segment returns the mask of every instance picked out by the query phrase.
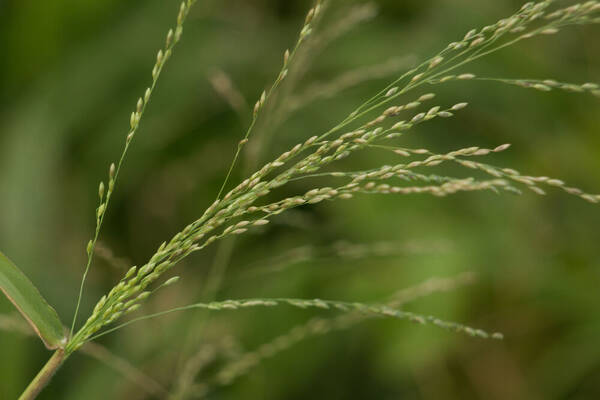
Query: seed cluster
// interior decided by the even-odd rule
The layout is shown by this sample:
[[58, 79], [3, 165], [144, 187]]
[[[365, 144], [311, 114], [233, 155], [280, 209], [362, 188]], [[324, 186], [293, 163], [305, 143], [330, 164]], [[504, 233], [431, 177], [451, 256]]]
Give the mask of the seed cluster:
[[[175, 30], [171, 29], [167, 32], [164, 46], [157, 52], [156, 60], [151, 73], [152, 77], [152, 81], [150, 86], [146, 88], [144, 95], [137, 100], [135, 108], [131, 114], [129, 123], [130, 127], [125, 139], [125, 144], [118, 163], [111, 163], [109, 167], [108, 188], [105, 197], [105, 192], [106, 188], [104, 182], [100, 182], [98, 192], [100, 203], [96, 211], [96, 225], [94, 237], [88, 243], [86, 247], [87, 257], [87, 265], [81, 283], [76, 309], [71, 328], [71, 335], [73, 332], [76, 324], [85, 281], [91, 265], [94, 252], [103, 221], [111, 199], [119, 173], [125, 159], [131, 143], [138, 129], [141, 118], [151, 98], [151, 96], [165, 64], [171, 56], [174, 47], [179, 41], [183, 32], [183, 26], [190, 10], [197, 0], [185, 0], [180, 5], [176, 23]], [[77, 335], [72, 339], [68, 348], [74, 347], [78, 348], [83, 344], [81, 335]], [[90, 329], [84, 327], [86, 332]]]
[[[528, 88], [534, 89], [539, 91], [548, 92], [554, 89], [577, 93], [581, 93], [588, 92], [595, 96], [600, 97], [600, 85], [590, 82], [579, 84], [560, 82], [553, 79], [538, 80], [534, 79], [506, 79], [496, 78], [478, 77], [473, 74], [463, 74], [458, 76], [452, 75], [448, 75], [438, 79], [430, 79], [427, 83], [434, 84], [439, 84], [454, 80], [459, 80], [472, 79], [480, 81], [490, 81], [497, 82]], [[464, 77], [468, 75], [468, 79]]]
[[315, 20], [320, 16], [322, 8], [321, 0], [317, 0], [315, 6], [309, 10], [307, 14], [296, 43], [292, 51], [286, 49], [283, 55], [283, 63], [276, 79], [268, 90], [264, 90], [254, 106], [252, 116], [252, 120], [243, 139], [238, 144], [233, 160], [217, 196], [218, 200], [229, 182], [229, 179], [243, 148], [248, 142], [251, 135], [262, 110], [267, 102], [278, 88], [287, 75], [289, 70], [289, 66], [301, 46], [312, 33]]
[[[247, 373], [265, 359], [270, 358], [279, 353], [310, 337], [323, 335], [333, 331], [347, 329], [377, 315], [358, 312], [352, 312], [329, 318], [323, 317], [315, 317], [303, 324], [294, 327], [284, 334], [260, 346], [256, 350], [241, 354], [221, 368], [214, 378], [208, 381], [206, 385], [207, 390], [211, 385], [218, 386], [228, 385], [241, 376]], [[432, 278], [416, 286], [401, 290], [394, 294], [385, 306], [396, 309], [411, 301], [439, 292], [446, 292], [473, 282], [474, 278], [472, 273], [466, 272], [451, 278]], [[500, 339], [501, 334], [495, 334], [495, 338]]]
[[[460, 41], [452, 43], [438, 54], [407, 72], [360, 106], [330, 130], [299, 143], [259, 169], [221, 197], [243, 145], [247, 142], [255, 122], [264, 106], [285, 76], [296, 51], [313, 29], [314, 20], [321, 12], [320, 1], [309, 11], [294, 49], [284, 53], [282, 68], [275, 82], [268, 91], [264, 91], [255, 105], [252, 122], [244, 138], [239, 144], [234, 160], [217, 198], [196, 221], [192, 222], [170, 240], [163, 243], [144, 266], [131, 268], [116, 286], [96, 304], [92, 314], [67, 345], [67, 353], [74, 351], [103, 327], [136, 310], [153, 292], [147, 289], [182, 259], [224, 237], [245, 233], [251, 228], [268, 224], [271, 217], [292, 208], [332, 200], [352, 198], [356, 194], [414, 194], [421, 193], [444, 196], [463, 191], [477, 191], [486, 190], [519, 192], [518, 187], [523, 186], [543, 195], [542, 185], [553, 186], [593, 203], [600, 202], [600, 195], [589, 194], [555, 179], [522, 175], [516, 170], [491, 166], [471, 159], [508, 149], [507, 144], [491, 149], [471, 147], [440, 154], [424, 149], [409, 149], [395, 145], [398, 138], [422, 124], [437, 118], [450, 118], [468, 105], [465, 101], [446, 107], [436, 105], [420, 111], [425, 103], [435, 98], [433, 93], [422, 94], [410, 101], [399, 101], [400, 97], [426, 83], [439, 83], [451, 80], [474, 80], [476, 76], [469, 73], [450, 75], [451, 71], [483, 56], [527, 38], [540, 34], [549, 34], [568, 25], [599, 22], [600, 4], [593, 1], [548, 13], [547, 9], [554, 1], [547, 0], [539, 3], [529, 3], [513, 16], [478, 30], [470, 30]], [[109, 168], [108, 191], [102, 182], [99, 187], [100, 205], [97, 210], [96, 234], [89, 244], [87, 274], [100, 228], [124, 158], [162, 69], [174, 46], [181, 36], [184, 21], [195, 0], [187, 0], [181, 4], [176, 27], [167, 34], [165, 47], [158, 52], [152, 75], [152, 84], [138, 101], [130, 121], [130, 129], [120, 161]], [[274, 305], [283, 303], [304, 307], [320, 307], [363, 312], [413, 320], [484, 337], [489, 335], [463, 326], [378, 306], [374, 307], [353, 303], [282, 299], [233, 301], [195, 305], [216, 310]], [[334, 163], [359, 151], [376, 149], [388, 150], [401, 157], [403, 162], [362, 171], [343, 171], [335, 168]], [[335, 187], [318, 187], [301, 194], [275, 201], [265, 199], [278, 188], [292, 181], [318, 176], [328, 176], [346, 181]], [[491, 176], [489, 180], [420, 173], [415, 170], [436, 167], [448, 161]], [[597, 93], [598, 86], [591, 83], [580, 85], [563, 84], [554, 81], [506, 80], [506, 82], [545, 91], [550, 88]], [[158, 287], [174, 283], [177, 278], [171, 278]]]
[[[402, 75], [374, 97], [365, 103], [351, 116], [350, 120], [388, 102], [412, 89], [427, 83], [438, 83], [453, 80], [468, 80], [476, 78], [474, 74], [464, 73], [453, 75], [451, 72], [473, 61], [521, 41], [535, 36], [553, 34], [566, 26], [600, 23], [600, 3], [592, 1], [574, 5], [553, 11], [548, 10], [556, 1], [547, 0], [536, 3], [530, 2], [526, 4], [514, 15], [482, 28], [469, 30], [462, 39], [451, 43], [436, 55], [424, 61], [419, 65]], [[577, 91], [575, 85], [566, 90]], [[590, 87], [590, 91], [596, 90]]]
[[374, 316], [381, 316], [402, 319], [423, 325], [428, 324], [434, 325], [446, 329], [482, 338], [501, 339], [504, 337], [499, 333], [489, 333], [483, 330], [473, 328], [457, 323], [445, 321], [432, 316], [426, 316], [406, 311], [400, 310], [384, 305], [373, 305], [357, 302], [349, 302], [314, 299], [274, 298], [257, 298], [255, 299], [229, 300], [206, 303], [197, 303], [171, 310], [170, 312], [199, 308], [217, 311], [224, 310], [236, 310], [257, 307], [271, 307], [283, 305], [287, 305], [299, 308], [317, 308], [331, 310], [337, 310], [345, 312], [356, 312], [367, 315]]

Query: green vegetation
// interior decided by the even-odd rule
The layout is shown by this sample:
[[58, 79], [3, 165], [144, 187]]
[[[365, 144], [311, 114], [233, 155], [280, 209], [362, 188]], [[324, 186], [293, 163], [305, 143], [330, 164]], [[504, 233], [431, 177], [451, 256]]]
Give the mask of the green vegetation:
[[[516, 284], [493, 267], [504, 258], [522, 266], [551, 258], [556, 249], [543, 245], [524, 252], [534, 236], [524, 232], [510, 239], [482, 234], [479, 226], [462, 222], [472, 211], [505, 234], [519, 229], [506, 224], [524, 202], [529, 218], [549, 224], [560, 215], [559, 211], [543, 212], [544, 203], [497, 195], [530, 193], [542, 196], [553, 187], [591, 204], [578, 221], [593, 233], [599, 197], [556, 178], [524, 174], [513, 168], [536, 166], [533, 155], [496, 167], [509, 145], [492, 136], [460, 135], [460, 131], [484, 129], [520, 141], [513, 133], [555, 125], [570, 114], [561, 108], [553, 112], [536, 105], [523, 112], [497, 110], [503, 96], [488, 90], [479, 96], [470, 86], [486, 85], [541, 94], [583, 97], [591, 120], [600, 89], [592, 77], [572, 84], [566, 79], [514, 79], [503, 75], [510, 63], [497, 55], [533, 41], [532, 51], [543, 47], [541, 40], [574, 28], [591, 30], [600, 20], [600, 2], [564, 5], [553, 1], [526, 4], [509, 17], [468, 32], [428, 58], [408, 56], [372, 66], [370, 38], [386, 37], [375, 21], [364, 33], [359, 25], [375, 18], [376, 5], [318, 1], [306, 14], [292, 49], [283, 51], [281, 67], [271, 67], [255, 48], [245, 55], [275, 73], [275, 79], [250, 107], [241, 81], [221, 68], [208, 70], [212, 99], [218, 99], [223, 110], [211, 116], [194, 108], [183, 114], [174, 106], [193, 78], [193, 50], [202, 40], [185, 45], [191, 20], [193, 36], [201, 36], [199, 19], [235, 16], [211, 2], [196, 10], [194, 0], [181, 2], [176, 21], [154, 61], [150, 84], [143, 89], [130, 116], [122, 154], [108, 169], [108, 179], [99, 183], [95, 230], [87, 245], [82, 279], [71, 269], [46, 268], [41, 290], [60, 313], [69, 308], [68, 287], [79, 286], [71, 325], [65, 329], [52, 308], [17, 267], [2, 255], [0, 282], [3, 291], [54, 354], [22, 393], [21, 399], [49, 396], [107, 396], [105, 384], [69, 383], [81, 371], [64, 368], [47, 392], [42, 392], [60, 367], [77, 363], [70, 358], [79, 350], [101, 361], [136, 388], [137, 395], [175, 399], [220, 396], [239, 397], [245, 390], [238, 379], [251, 375], [259, 365], [278, 359], [305, 365], [305, 354], [292, 354], [293, 348], [331, 331], [337, 333], [376, 316], [427, 324], [480, 338], [502, 339], [504, 335], [450, 321], [471, 321], [492, 331], [505, 331], [506, 317], [492, 323], [451, 312], [461, 304], [483, 303], [478, 313], [489, 315], [494, 284]], [[42, 163], [67, 157], [84, 166], [114, 149], [116, 137], [97, 140], [91, 133], [126, 95], [98, 85], [80, 105], [76, 90], [59, 90], [62, 98], [71, 100], [87, 118], [66, 118], [63, 124], [86, 133], [48, 152], [48, 142], [23, 140], [8, 133], [6, 140], [10, 156], [42, 151], [47, 157], [8, 158], [7, 181], [27, 185], [31, 171], [36, 178], [47, 173]], [[570, 379], [557, 379], [529, 389], [531, 377], [511, 370], [509, 378], [521, 384], [512, 395], [502, 388], [495, 396], [531, 398], [532, 392], [562, 396], [595, 393], [586, 380], [598, 359], [594, 352], [581, 361], [571, 352], [573, 366]], [[14, 110], [14, 130], [59, 132], [44, 120], [56, 117], [58, 108], [42, 95], [46, 89], [32, 89], [37, 95], [23, 106], [37, 112], [24, 116]], [[456, 347], [419, 334], [395, 355], [413, 369], [428, 359], [440, 362]], [[406, 374], [406, 383], [365, 386], [366, 392], [350, 392], [359, 398], [421, 392], [423, 397], [436, 397], [419, 382], [436, 377]], [[459, 264], [494, 259], [481, 273], [489, 291], [462, 300], [456, 289], [477, 280]], [[117, 350], [129, 336], [128, 351], [154, 351], [168, 370], [152, 374]], [[49, 191], [62, 199], [54, 204], [67, 216], [90, 202], [77, 198], [68, 180]], [[475, 369], [465, 369], [467, 384], [455, 384], [455, 396], [495, 393], [493, 384], [483, 384]], [[293, 396], [305, 376], [265, 377], [271, 396]], [[442, 315], [403, 309], [407, 303], [448, 291], [454, 296], [435, 307]], [[406, 263], [416, 271], [391, 269], [409, 239], [420, 244], [422, 259]], [[83, 231], [59, 233], [67, 218], [58, 219], [54, 252], [72, 239], [64, 258], [71, 258]], [[16, 216], [37, 201], [34, 196], [19, 202], [19, 185], [4, 200]], [[17, 314], [3, 314], [0, 322], [4, 332], [31, 333]], [[221, 149], [230, 147], [232, 137], [217, 134], [247, 124], [229, 165]], [[377, 370], [393, 360], [383, 357], [368, 369], [347, 367], [348, 387], [358, 384], [351, 376], [362, 370], [377, 381]], [[166, 65], [181, 52], [188, 71], [169, 80]], [[382, 349], [394, 349], [404, 336], [396, 325], [381, 330], [398, 338], [376, 340]], [[132, 247], [132, 261], [116, 257], [138, 240], [144, 250], [159, 242], [150, 258]], [[124, 56], [103, 59], [104, 69], [118, 61], [123, 69], [133, 68], [137, 58]], [[463, 236], [459, 252], [453, 240], [439, 251], [431, 237]], [[503, 354], [487, 361], [492, 367], [508, 357], [493, 341], [478, 344]], [[293, 256], [280, 251], [307, 238], [312, 244]], [[21, 378], [7, 374], [6, 396], [13, 397]], [[562, 246], [584, 256], [580, 238], [570, 238]], [[540, 173], [568, 178], [554, 161]], [[38, 274], [24, 258], [17, 262], [34, 283]], [[358, 64], [356, 70], [341, 74], [334, 60]], [[283, 332], [298, 323], [295, 308], [306, 308], [311, 319]], [[107, 109], [95, 109], [95, 96], [114, 99]], [[489, 113], [460, 123], [472, 113], [469, 103]], [[356, 240], [372, 244], [349, 244], [338, 240], [343, 231]], [[32, 239], [26, 248], [36, 254], [47, 250]], [[329, 398], [337, 385], [323, 382], [322, 396]], [[529, 141], [534, 154], [551, 138]], [[102, 229], [113, 211], [118, 222], [105, 233]], [[120, 83], [136, 90], [138, 73]], [[405, 211], [401, 218], [387, 218], [392, 206]], [[400, 234], [405, 239], [388, 244], [375, 241]], [[560, 64], [552, 48], [545, 68]], [[556, 149], [568, 162], [585, 158]], [[22, 160], [29, 162], [21, 174], [9, 175]], [[327, 373], [333, 383], [346, 373], [335, 369]], [[364, 266], [351, 271], [338, 271], [357, 260]], [[331, 345], [322, 354], [340, 355], [340, 346]], [[324, 260], [312, 245], [327, 243]], [[276, 338], [257, 346], [252, 335]], [[440, 210], [441, 197], [460, 197]], [[91, 277], [104, 273], [107, 283], [90, 282]], [[221, 311], [245, 308], [240, 318]], [[565, 284], [568, 272], [548, 280]], [[248, 267], [235, 267], [240, 260], [256, 260]], [[174, 90], [169, 97], [157, 97], [162, 88]], [[506, 257], [509, 242], [521, 249]], [[326, 83], [310, 76], [334, 74]], [[336, 311], [332, 317], [314, 317], [315, 313]], [[17, 345], [10, 359], [23, 360]], [[195, 315], [178, 320], [176, 310]], [[441, 133], [444, 137], [431, 141], [422, 137]], [[506, 331], [510, 346], [516, 331]], [[505, 209], [505, 197], [517, 208]], [[89, 176], [95, 175], [96, 165], [89, 164]], [[317, 367], [306, 365], [307, 378]], [[335, 42], [345, 42], [337, 55]], [[154, 146], [140, 144], [149, 136]], [[552, 331], [544, 334], [549, 342], [555, 337]], [[159, 116], [152, 122], [153, 103]], [[329, 266], [316, 272], [310, 265]], [[590, 120], [590, 133], [599, 126]], [[179, 265], [192, 262], [205, 268]], [[10, 255], [10, 239], [3, 248]], [[123, 210], [129, 200], [134, 208]], [[170, 275], [176, 265], [179, 276]], [[148, 328], [158, 323], [165, 329]]]

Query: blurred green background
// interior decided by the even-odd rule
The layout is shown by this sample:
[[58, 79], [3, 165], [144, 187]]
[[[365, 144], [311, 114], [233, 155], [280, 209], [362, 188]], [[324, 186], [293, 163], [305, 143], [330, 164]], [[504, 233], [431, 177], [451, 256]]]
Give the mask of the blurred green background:
[[[600, 399], [600, 314], [599, 207], [559, 192], [540, 197], [528, 192], [521, 196], [469, 193], [443, 198], [423, 196], [372, 196], [302, 208], [277, 217], [268, 227], [193, 255], [174, 270], [183, 280], [157, 294], [143, 310], [149, 312], [208, 299], [285, 296], [380, 302], [399, 289], [412, 286], [432, 277], [452, 277], [469, 270], [477, 275], [476, 283], [407, 304], [406, 309], [505, 333], [505, 341], [487, 341], [395, 320], [370, 320], [348, 330], [312, 337], [260, 364], [231, 385], [211, 387], [208, 399]], [[44, 1], [1, 0], [0, 13], [0, 249], [27, 273], [66, 323], [70, 323], [85, 259], [85, 244], [94, 230], [97, 183], [106, 176], [108, 163], [118, 157], [135, 101], [149, 83], [153, 59], [176, 15], [177, 1], [54, 0]], [[89, 279], [83, 302], [84, 316], [130, 265], [142, 265], [160, 244], [202, 213], [213, 200], [248, 121], [248, 108], [278, 73], [284, 49], [293, 44], [310, 2], [297, 0], [200, 0], [190, 14], [184, 35], [162, 75], [122, 174], [101, 238], [101, 247]], [[302, 140], [329, 128], [409, 66], [409, 60], [429, 57], [468, 31], [512, 14], [521, 2], [460, 0], [418, 1], [380, 0], [369, 7], [348, 1], [335, 1], [319, 29], [324, 31], [351, 15], [363, 16], [361, 22], [303, 61], [307, 73], [282, 100], [284, 104], [353, 70], [397, 60], [398, 70], [368, 80], [333, 97], [312, 101], [271, 131], [260, 125], [263, 138], [258, 156], [261, 164]], [[405, 138], [407, 144], [442, 152], [471, 145], [490, 147], [512, 142], [512, 150], [492, 156], [490, 163], [513, 167], [525, 173], [557, 177], [593, 193], [600, 191], [600, 101], [591, 95], [555, 92], [545, 93], [488, 83], [467, 82], [436, 87], [438, 104], [471, 103], [457, 118], [425, 124]], [[44, 399], [129, 399], [164, 398], [178, 390], [190, 359], [206, 353], [209, 362], [194, 381], [207, 382], [232, 356], [252, 350], [316, 315], [328, 318], [332, 313], [284, 308], [215, 313], [189, 312], [143, 322], [101, 339], [102, 346], [123, 360], [102, 362], [81, 353], [73, 356], [39, 398]], [[571, 28], [555, 36], [532, 39], [476, 63], [463, 72], [510, 78], [550, 78], [578, 83], [600, 81], [600, 29], [596, 27]], [[0, 297], [0, 399], [15, 399], [50, 355], [39, 341], [22, 332], [9, 302]], [[368, 151], [343, 163], [345, 168], [382, 165], [382, 154]], [[247, 153], [232, 182], [239, 182], [254, 163]], [[304, 181], [285, 188], [285, 194], [301, 193], [312, 186]], [[140, 370], [122, 374], [114, 366], [125, 359]], [[241, 95], [230, 101], [222, 93], [229, 83]], [[140, 388], [139, 373], [156, 382]], [[219, 283], [210, 271], [225, 270]]]

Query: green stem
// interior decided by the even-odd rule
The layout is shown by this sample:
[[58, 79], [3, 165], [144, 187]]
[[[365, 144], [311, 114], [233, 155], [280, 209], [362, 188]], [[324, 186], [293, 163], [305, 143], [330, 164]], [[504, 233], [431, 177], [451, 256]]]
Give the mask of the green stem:
[[64, 349], [57, 349], [44, 366], [26, 388], [19, 398], [19, 400], [28, 400], [35, 399], [41, 391], [49, 382], [60, 366], [61, 366], [65, 359], [65, 354]]

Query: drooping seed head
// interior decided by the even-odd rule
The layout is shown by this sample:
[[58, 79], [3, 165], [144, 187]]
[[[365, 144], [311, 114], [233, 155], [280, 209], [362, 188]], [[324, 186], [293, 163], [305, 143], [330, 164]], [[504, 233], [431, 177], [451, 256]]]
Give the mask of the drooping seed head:
[[435, 96], [435, 94], [433, 93], [428, 93], [419, 97], [418, 101], [421, 102], [430, 100], [434, 98]]
[[287, 65], [290, 55], [289, 49], [286, 49], [285, 53], [284, 51], [284, 66]]
[[164, 286], [168, 286], [177, 282], [180, 278], [179, 276], [174, 276], [167, 280], [163, 285]]
[[411, 79], [411, 82], [414, 82], [420, 79], [424, 76], [424, 73], [420, 73], [416, 75]]
[[509, 148], [512, 145], [507, 143], [508, 144], [503, 144], [493, 149], [494, 152], [500, 152], [505, 150]]
[[393, 95], [398, 91], [398, 87], [393, 87], [387, 91], [385, 95], [385, 97], [389, 97]]
[[169, 47], [171, 44], [172, 43], [174, 34], [172, 29], [169, 29], [169, 30], [166, 37], [166, 47]]
[[451, 107], [452, 110], [459, 110], [464, 108], [469, 104], [465, 102], [462, 103], [458, 103]]
[[444, 57], [440, 56], [438, 56], [431, 60], [431, 61], [429, 64], [429, 68], [433, 68], [440, 64], [444, 59]]

